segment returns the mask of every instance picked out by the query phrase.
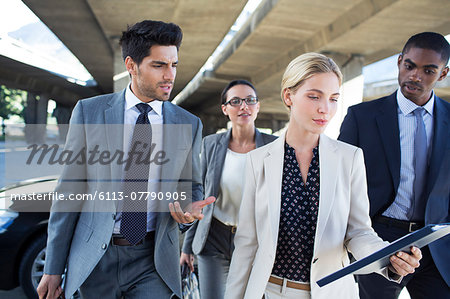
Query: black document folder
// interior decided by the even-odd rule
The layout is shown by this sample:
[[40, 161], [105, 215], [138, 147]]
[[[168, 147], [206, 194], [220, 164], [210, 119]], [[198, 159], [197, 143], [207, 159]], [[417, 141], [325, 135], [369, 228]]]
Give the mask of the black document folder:
[[402, 251], [410, 253], [410, 247], [413, 246], [420, 248], [427, 245], [432, 242], [449, 234], [450, 232], [450, 223], [445, 223], [441, 224], [430, 224], [397, 240], [380, 250], [345, 267], [317, 281], [317, 284], [322, 287], [340, 278], [350, 274], [364, 274], [377, 271], [389, 265], [390, 264], [389, 257], [394, 254], [397, 252]]

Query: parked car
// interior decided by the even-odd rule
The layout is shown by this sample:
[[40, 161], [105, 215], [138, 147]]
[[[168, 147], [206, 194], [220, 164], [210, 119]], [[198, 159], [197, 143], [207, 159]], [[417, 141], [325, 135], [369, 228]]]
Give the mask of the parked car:
[[21, 286], [28, 298], [37, 298], [36, 288], [43, 274], [47, 233], [47, 228], [49, 212], [35, 212], [29, 211], [25, 212], [27, 202], [16, 204], [4, 204], [6, 197], [10, 194], [47, 194], [55, 189], [57, 181], [57, 177], [46, 177], [26, 181], [0, 189], [0, 263], [1, 267], [0, 276], [0, 290], [9, 290]]
[[[13, 204], [4, 204], [10, 194], [34, 194], [35, 197], [48, 194], [54, 190], [56, 186], [58, 177], [45, 177], [29, 180], [0, 189], [0, 263], [1, 267], [0, 276], [0, 290], [11, 290], [21, 285], [24, 292], [29, 299], [33, 299], [38, 298], [36, 289], [43, 275], [46, 254], [47, 229], [49, 212], [39, 212], [33, 211], [34, 206], [29, 204], [30, 201], [19, 201]], [[191, 293], [198, 292], [198, 281], [190, 276], [185, 276], [191, 279], [192, 286]], [[71, 299], [79, 298], [78, 292]], [[195, 264], [195, 272], [198, 276], [197, 267]], [[191, 298], [197, 298], [198, 296], [191, 295]], [[46, 210], [41, 205], [40, 210]], [[180, 241], [180, 250], [182, 245]], [[50, 206], [46, 208], [49, 210]]]

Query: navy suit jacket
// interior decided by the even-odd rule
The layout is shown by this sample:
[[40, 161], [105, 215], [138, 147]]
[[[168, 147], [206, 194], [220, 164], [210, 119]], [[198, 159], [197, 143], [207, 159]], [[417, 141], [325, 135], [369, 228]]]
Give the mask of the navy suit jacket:
[[[371, 218], [381, 215], [391, 204], [395, 198], [399, 184], [401, 156], [396, 93], [373, 101], [363, 103], [350, 107], [341, 127], [339, 139], [363, 149], [366, 166], [370, 204], [370, 214]], [[450, 133], [449, 129], [450, 119], [450, 104], [435, 95], [434, 116], [434, 132], [432, 146], [432, 150], [427, 177], [426, 194], [427, 201], [425, 215], [425, 224], [450, 223], [449, 211], [450, 165]], [[429, 247], [433, 258], [438, 269], [446, 282], [450, 287], [450, 235], [432, 243]]]

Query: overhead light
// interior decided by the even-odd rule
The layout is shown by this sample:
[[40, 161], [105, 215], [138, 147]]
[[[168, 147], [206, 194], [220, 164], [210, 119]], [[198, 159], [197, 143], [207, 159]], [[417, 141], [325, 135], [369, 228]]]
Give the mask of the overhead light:
[[128, 71], [124, 71], [124, 72], [117, 74], [113, 76], [113, 81], [117, 81], [125, 77], [129, 76], [129, 75]]

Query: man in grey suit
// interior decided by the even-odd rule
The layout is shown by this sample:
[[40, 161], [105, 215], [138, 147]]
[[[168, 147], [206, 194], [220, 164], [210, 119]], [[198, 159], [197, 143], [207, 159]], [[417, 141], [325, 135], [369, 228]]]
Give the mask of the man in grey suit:
[[[45, 272], [38, 288], [39, 298], [54, 299], [63, 294], [69, 299], [78, 288], [83, 298], [168, 298], [181, 297], [178, 230], [186, 230], [195, 220], [203, 217], [201, 208], [215, 200], [211, 198], [204, 200], [199, 165], [202, 123], [198, 118], [168, 101], [175, 77], [182, 34], [181, 29], [175, 24], [147, 20], [129, 27], [123, 34], [120, 42], [126, 67], [131, 77], [131, 84], [123, 91], [79, 101], [72, 114], [65, 150], [74, 153], [82, 153], [80, 163], [69, 163], [65, 167], [56, 191], [68, 198], [74, 195], [90, 195], [94, 200], [80, 202], [66, 201], [55, 201], [49, 220]], [[128, 210], [126, 206], [140, 201], [135, 198], [146, 194], [145, 199], [155, 199], [154, 194], [166, 196], [153, 203], [149, 200], [144, 201], [144, 211]], [[179, 203], [174, 201], [179, 197], [192, 198], [192, 203], [186, 207], [190, 211], [185, 213]], [[136, 133], [141, 126], [150, 140], [135, 141]], [[146, 175], [135, 179], [126, 179], [137, 169]], [[65, 286], [61, 287], [61, 276], [66, 271]], [[169, 126], [180, 126], [185, 129], [169, 130]], [[100, 153], [99, 159], [91, 159], [94, 153]], [[143, 153], [148, 154], [142, 163]]]

